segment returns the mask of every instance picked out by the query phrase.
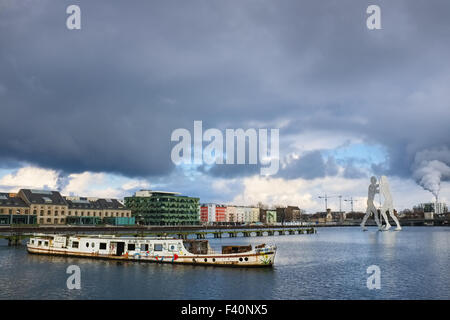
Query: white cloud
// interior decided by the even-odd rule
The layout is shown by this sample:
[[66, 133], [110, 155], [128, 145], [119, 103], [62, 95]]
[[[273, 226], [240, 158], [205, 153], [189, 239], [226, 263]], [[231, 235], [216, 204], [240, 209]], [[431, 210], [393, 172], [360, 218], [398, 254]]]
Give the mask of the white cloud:
[[[240, 205], [253, 205], [259, 202], [270, 205], [294, 205], [306, 210], [309, 213], [320, 211], [324, 211], [325, 207], [324, 200], [317, 198], [326, 194], [331, 197], [328, 201], [328, 207], [335, 211], [339, 210], [339, 199], [337, 196], [342, 195], [342, 209], [346, 211], [350, 211], [350, 202], [343, 201], [351, 197], [355, 200], [354, 205], [354, 211], [365, 211], [366, 207], [367, 193], [368, 186], [370, 182], [368, 178], [354, 179], [346, 179], [341, 176], [320, 178], [309, 180], [301, 179], [287, 180], [280, 178], [268, 178], [257, 176], [242, 179], [244, 190], [233, 199], [232, 203]], [[394, 200], [394, 204], [397, 210], [402, 210], [423, 202], [433, 201], [432, 194], [424, 190], [411, 179], [402, 179], [394, 177], [388, 177], [389, 179]], [[450, 199], [450, 184], [444, 184], [442, 190], [441, 202]], [[375, 200], [376, 205], [380, 203], [378, 195]]]
[[139, 188], [146, 189], [150, 188], [150, 184], [145, 180], [130, 180], [122, 185], [122, 189], [127, 190], [137, 189]]
[[16, 171], [9, 174], [4, 175], [0, 180], [0, 185], [5, 191], [9, 191], [14, 192], [21, 188], [41, 189], [46, 188], [56, 190], [58, 185], [59, 172], [55, 170], [46, 169], [35, 167], [30, 166], [21, 168]]
[[68, 195], [97, 196], [92, 193], [95, 191], [100, 191], [95, 187], [100, 185], [105, 182], [105, 173], [98, 173], [84, 172], [79, 174], [70, 174], [68, 177], [68, 183], [62, 191], [63, 194]]

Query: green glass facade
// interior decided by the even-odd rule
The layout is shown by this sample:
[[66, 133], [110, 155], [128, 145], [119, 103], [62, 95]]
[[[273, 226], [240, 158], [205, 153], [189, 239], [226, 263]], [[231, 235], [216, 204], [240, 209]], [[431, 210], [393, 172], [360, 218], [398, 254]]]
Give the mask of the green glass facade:
[[125, 197], [125, 206], [132, 211], [132, 216], [136, 217], [136, 223], [148, 225], [196, 225], [200, 224], [199, 213], [199, 198], [160, 193], [152, 193], [151, 196], [141, 196]]

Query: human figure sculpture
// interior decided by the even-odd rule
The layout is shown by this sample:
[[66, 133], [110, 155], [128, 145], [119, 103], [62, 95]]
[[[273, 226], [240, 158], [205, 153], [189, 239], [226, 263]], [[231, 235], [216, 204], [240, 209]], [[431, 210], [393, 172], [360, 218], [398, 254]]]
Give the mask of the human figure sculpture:
[[378, 217], [378, 213], [374, 203], [375, 194], [379, 193], [379, 184], [377, 184], [377, 180], [375, 176], [371, 176], [371, 183], [368, 188], [368, 196], [366, 213], [361, 224], [361, 226], [364, 231], [368, 229], [365, 226], [365, 224], [370, 215], [373, 214], [379, 229], [381, 230], [382, 228], [381, 224]]
[[397, 218], [394, 214], [394, 209], [392, 196], [390, 192], [389, 184], [386, 176], [382, 176], [380, 179], [379, 190], [380, 188], [380, 193], [384, 198], [384, 202], [380, 210], [383, 217], [386, 222], [386, 225], [383, 230], [388, 230], [391, 228], [386, 212], [390, 214], [389, 215], [396, 224], [397, 226], [395, 230], [399, 231], [401, 228], [400, 224]]

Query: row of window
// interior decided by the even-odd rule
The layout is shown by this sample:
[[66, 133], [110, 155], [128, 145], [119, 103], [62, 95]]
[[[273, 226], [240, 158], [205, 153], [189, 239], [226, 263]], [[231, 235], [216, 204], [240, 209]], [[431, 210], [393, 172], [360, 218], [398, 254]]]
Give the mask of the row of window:
[[[91, 217], [89, 216], [97, 217], [95, 216], [102, 217], [102, 213], [100, 212], [92, 212], [92, 215], [89, 211], [85, 213], [84, 211], [79, 212], [77, 211], [69, 211], [69, 216], [86, 216]], [[105, 212], [104, 215], [106, 217], [110, 216], [111, 217], [130, 217], [132, 213], [128, 212]]]
[[[144, 252], [149, 250], [149, 244], [143, 244], [145, 243], [139, 245], [140, 251]], [[153, 250], [156, 251], [163, 251], [163, 244], [154, 244], [153, 246]], [[135, 251], [136, 249], [136, 244], [130, 242], [127, 246], [128, 251]], [[93, 241], [92, 243], [87, 242], [85, 244], [86, 248], [90, 248], [95, 249], [96, 245]], [[99, 249], [102, 250], [106, 250], [107, 248], [107, 243], [99, 243]], [[77, 241], [73, 241], [72, 244], [72, 248], [79, 248], [79, 242]], [[171, 251], [175, 250], [175, 245], [171, 244], [173, 245], [170, 245], [170, 249]]]
[[[23, 214], [28, 215], [29, 213], [28, 209], [10, 209], [0, 208], [0, 214], [19, 214], [17, 215]], [[58, 215], [65, 216], [65, 211], [61, 211], [55, 210], [53, 215], [51, 210], [47, 210], [47, 214], [45, 214], [45, 210], [39, 210], [39, 216], [60, 216]], [[104, 215], [106, 217], [110, 216], [111, 217], [130, 217], [132, 213], [128, 212], [105, 212]], [[86, 214], [82, 210], [78, 215], [78, 211], [69, 211], [69, 216], [91, 216], [91, 212], [88, 211]], [[97, 216], [100, 217], [102, 216], [101, 212], [92, 212], [92, 216], [95, 217]], [[33, 215], [37, 215], [37, 211], [35, 208], [33, 211]]]
[[28, 214], [28, 209], [10, 209], [0, 208], [0, 214], [20, 214], [25, 213], [23, 214]]

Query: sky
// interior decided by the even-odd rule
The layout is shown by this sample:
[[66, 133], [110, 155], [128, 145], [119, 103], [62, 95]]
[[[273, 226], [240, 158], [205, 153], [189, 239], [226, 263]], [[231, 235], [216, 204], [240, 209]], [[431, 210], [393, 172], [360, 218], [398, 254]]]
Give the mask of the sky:
[[[280, 0], [167, 0], [163, 1], [137, 0], [132, 2], [111, 0], [0, 0], [0, 191], [13, 192], [21, 188], [53, 189], [68, 195], [122, 198], [142, 189], [174, 191], [210, 202], [252, 205], [262, 202], [268, 205], [296, 205], [308, 212], [323, 211], [325, 204], [318, 196], [330, 195], [329, 208], [339, 210], [339, 199], [355, 199], [355, 210], [365, 210], [368, 184], [372, 175], [389, 177], [395, 206], [400, 210], [433, 200], [437, 192], [441, 201], [450, 203], [450, 58], [450, 2], [443, 0], [416, 1]], [[259, 165], [175, 165], [170, 156], [176, 143], [170, 140], [173, 131], [182, 127], [193, 133], [194, 121], [202, 121], [204, 129], [279, 129], [279, 172], [270, 176], [261, 176]], [[381, 7], [381, 30], [370, 30], [366, 27], [367, 7], [372, 4]], [[67, 7], [74, 4], [81, 8], [81, 30], [70, 30], [66, 27]], [[342, 210], [350, 210], [349, 201], [342, 201]]]

